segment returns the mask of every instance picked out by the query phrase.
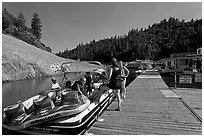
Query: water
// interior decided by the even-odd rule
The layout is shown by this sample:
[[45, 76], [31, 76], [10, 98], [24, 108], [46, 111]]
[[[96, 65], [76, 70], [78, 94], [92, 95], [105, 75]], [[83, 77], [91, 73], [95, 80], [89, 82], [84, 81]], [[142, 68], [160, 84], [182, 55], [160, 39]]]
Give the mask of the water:
[[[36, 79], [32, 79], [19, 81], [6, 83], [2, 84], [2, 108], [6, 107], [6, 106], [14, 104], [20, 100], [24, 100], [35, 95], [40, 92], [49, 89], [51, 89], [51, 78], [49, 77], [43, 77]], [[59, 76], [55, 77], [57, 81], [58, 81], [61, 86], [62, 82], [62, 76]]]

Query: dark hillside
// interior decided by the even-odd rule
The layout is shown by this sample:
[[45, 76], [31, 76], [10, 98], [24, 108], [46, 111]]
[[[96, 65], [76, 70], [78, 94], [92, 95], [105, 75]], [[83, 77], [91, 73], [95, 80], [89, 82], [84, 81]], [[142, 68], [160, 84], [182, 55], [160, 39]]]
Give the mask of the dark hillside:
[[97, 41], [94, 40], [89, 43], [83, 44], [79, 44], [75, 49], [71, 50], [66, 49], [65, 51], [57, 53], [58, 56], [74, 59], [87, 60], [96, 60], [102, 62], [102, 63], [110, 61], [110, 57], [115, 57], [120, 60], [125, 61], [131, 61], [137, 59], [148, 59], [159, 60], [163, 58], [169, 57], [169, 55], [173, 53], [184, 52], [195, 52], [198, 47], [199, 49], [202, 45], [202, 19], [196, 20], [192, 20], [186, 23], [184, 20], [180, 20], [171, 17], [168, 20], [164, 19], [160, 23], [154, 24], [145, 29], [141, 28], [142, 29], [133, 29], [127, 33], [129, 35], [117, 36], [113, 37], [104, 39]]

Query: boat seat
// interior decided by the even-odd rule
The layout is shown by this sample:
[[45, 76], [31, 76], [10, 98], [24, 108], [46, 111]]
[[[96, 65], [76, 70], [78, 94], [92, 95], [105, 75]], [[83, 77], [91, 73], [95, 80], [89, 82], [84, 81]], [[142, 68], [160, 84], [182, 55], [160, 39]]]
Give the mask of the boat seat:
[[[23, 104], [20, 102], [20, 103], [6, 107], [4, 110], [4, 111], [6, 118], [7, 121], [12, 123], [16, 123], [17, 122], [25, 116], [26, 116], [25, 108]], [[19, 116], [21, 116], [20, 118], [19, 120]]]
[[35, 110], [33, 102], [33, 99], [29, 99], [28, 102], [27, 100], [25, 104], [24, 102], [25, 110], [26, 114], [30, 114], [31, 113]]
[[53, 109], [54, 108], [54, 104], [52, 100], [49, 96], [46, 96], [40, 95], [38, 99], [33, 100], [34, 107], [35, 109], [35, 113], [36, 113], [40, 112], [44, 110]]

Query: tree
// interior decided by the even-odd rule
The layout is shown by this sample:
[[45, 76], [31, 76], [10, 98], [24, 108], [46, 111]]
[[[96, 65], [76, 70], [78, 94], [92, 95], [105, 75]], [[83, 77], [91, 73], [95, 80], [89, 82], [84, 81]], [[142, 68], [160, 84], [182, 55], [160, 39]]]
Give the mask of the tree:
[[41, 23], [40, 18], [39, 18], [37, 13], [34, 13], [31, 23], [31, 30], [32, 32], [39, 41], [40, 39], [42, 34], [41, 33], [42, 24]]
[[110, 57], [114, 57], [120, 60], [127, 61], [138, 59], [150, 59], [159, 60], [163, 58], [168, 58], [172, 53], [185, 52], [195, 52], [197, 48], [202, 47], [202, 19], [196, 20], [197, 21], [191, 20], [190, 22], [186, 22], [183, 20], [179, 20], [170, 16], [169, 20], [165, 19], [159, 23], [155, 23], [147, 29], [142, 29], [144, 28], [138, 29], [133, 29], [128, 32], [128, 35], [118, 36], [113, 37], [104, 39], [97, 41], [91, 41], [89, 44], [81, 45], [76, 48], [65, 53], [63, 57], [72, 58], [70, 59], [80, 58], [84, 60], [93, 60], [91, 59], [97, 60], [103, 63], [109, 61]]
[[2, 29], [5, 30], [10, 27], [12, 26], [12, 20], [11, 16], [7, 10], [6, 7], [2, 12]]
[[24, 17], [22, 12], [20, 12], [19, 16], [18, 14], [17, 23], [17, 27], [21, 29], [23, 32], [26, 28], [26, 19]]

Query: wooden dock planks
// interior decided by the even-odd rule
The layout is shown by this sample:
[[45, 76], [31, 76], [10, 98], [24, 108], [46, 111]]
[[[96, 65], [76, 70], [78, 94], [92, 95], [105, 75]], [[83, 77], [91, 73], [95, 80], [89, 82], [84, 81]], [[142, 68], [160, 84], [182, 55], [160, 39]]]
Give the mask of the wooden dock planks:
[[164, 82], [157, 72], [148, 72], [135, 79], [128, 87], [126, 99], [123, 100], [122, 105], [122, 111], [115, 111], [115, 108], [117, 108], [117, 100], [114, 101], [107, 109], [101, 117], [105, 121], [97, 121], [89, 131], [95, 135], [202, 135], [202, 127], [184, 106], [177, 98], [165, 98], [165, 96], [161, 94], [160, 90], [168, 89], [167, 85]]

